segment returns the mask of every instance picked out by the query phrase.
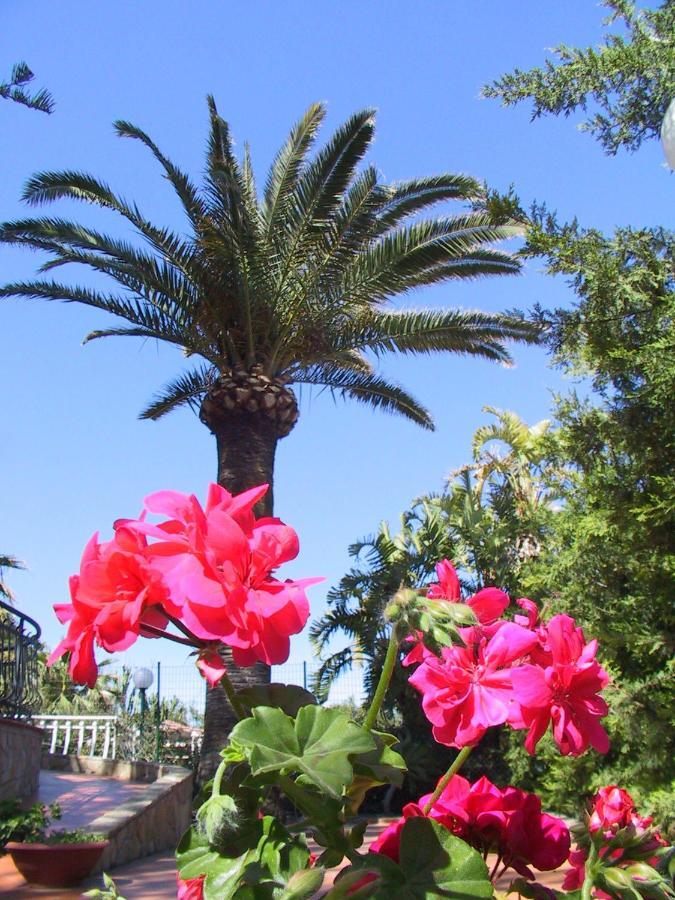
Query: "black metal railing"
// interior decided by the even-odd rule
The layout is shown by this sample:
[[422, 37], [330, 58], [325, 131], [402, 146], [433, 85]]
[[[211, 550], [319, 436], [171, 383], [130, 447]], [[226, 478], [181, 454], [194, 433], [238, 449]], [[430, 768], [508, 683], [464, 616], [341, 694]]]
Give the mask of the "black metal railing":
[[13, 607], [0, 600], [0, 716], [17, 718], [28, 717], [38, 704], [39, 698], [39, 677], [38, 658], [41, 630], [37, 622]]

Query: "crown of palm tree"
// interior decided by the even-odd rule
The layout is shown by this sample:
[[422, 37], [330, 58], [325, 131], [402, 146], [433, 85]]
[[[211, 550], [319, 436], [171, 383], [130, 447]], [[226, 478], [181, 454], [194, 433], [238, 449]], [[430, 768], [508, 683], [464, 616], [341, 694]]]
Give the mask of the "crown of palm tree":
[[[40, 173], [28, 181], [23, 197], [31, 206], [68, 197], [117, 211], [145, 241], [136, 245], [62, 218], [30, 218], [3, 224], [0, 240], [49, 252], [42, 273], [73, 262], [114, 278], [123, 291], [112, 293], [46, 280], [12, 283], [0, 288], [0, 295], [82, 303], [111, 313], [127, 323], [90, 333], [84, 341], [110, 336], [155, 338], [175, 344], [201, 362], [164, 387], [140, 415], [155, 419], [183, 404], [197, 408], [221, 374], [254, 370], [266, 378], [318, 385], [433, 427], [429, 413], [399, 386], [374, 373], [371, 358], [388, 352], [425, 353], [444, 350], [508, 362], [505, 339], [536, 341], [538, 332], [519, 318], [465, 310], [385, 309], [384, 302], [419, 286], [486, 275], [517, 273], [519, 261], [491, 244], [519, 232], [515, 222], [497, 224], [480, 208], [481, 186], [469, 176], [447, 174], [389, 185], [379, 183], [376, 168], [359, 166], [374, 135], [374, 112], [368, 109], [349, 118], [314, 156], [310, 153], [326, 109], [313, 104], [295, 126], [275, 158], [259, 199], [247, 147], [240, 162], [235, 157], [228, 127], [209, 96], [210, 130], [203, 183], [198, 187], [164, 155], [146, 133], [124, 120], [114, 124], [119, 136], [137, 139], [151, 151], [180, 200], [189, 223], [188, 236], [151, 223], [135, 204], [126, 201], [93, 176], [73, 171]], [[454, 199], [473, 201], [471, 210], [449, 217], [420, 220], [418, 214], [437, 202]]]

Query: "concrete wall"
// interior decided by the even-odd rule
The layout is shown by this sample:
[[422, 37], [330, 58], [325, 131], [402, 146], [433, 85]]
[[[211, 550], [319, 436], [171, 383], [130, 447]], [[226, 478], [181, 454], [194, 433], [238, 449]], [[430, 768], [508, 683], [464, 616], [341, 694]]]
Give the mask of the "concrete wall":
[[168, 849], [174, 849], [183, 833], [191, 822], [193, 772], [181, 767], [144, 762], [132, 762], [43, 754], [43, 768], [118, 778], [122, 780], [148, 783], [142, 799], [131, 801], [99, 817], [87, 826], [87, 830], [106, 834], [110, 842], [94, 871], [107, 871], [119, 865]]
[[37, 792], [39, 777], [41, 752], [42, 730], [18, 720], [0, 717], [0, 800], [17, 797], [23, 800], [29, 799]]

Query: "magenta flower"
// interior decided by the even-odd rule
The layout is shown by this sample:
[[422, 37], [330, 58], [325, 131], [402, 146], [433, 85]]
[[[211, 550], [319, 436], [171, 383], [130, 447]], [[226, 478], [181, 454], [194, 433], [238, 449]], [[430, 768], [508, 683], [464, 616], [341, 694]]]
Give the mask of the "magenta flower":
[[461, 634], [478, 638], [464, 646], [443, 648], [441, 659], [429, 655], [410, 678], [410, 683], [421, 693], [424, 712], [433, 726], [434, 738], [441, 743], [459, 748], [477, 743], [489, 727], [504, 723], [510, 718], [513, 701], [512, 675], [514, 662], [523, 658], [537, 642], [537, 637], [530, 631], [514, 623], [504, 623], [489, 640], [475, 629], [465, 629]]
[[[630, 868], [633, 863], [646, 861], [651, 866], [657, 865], [659, 857], [649, 856], [668, 844], [652, 826], [653, 818], [641, 816], [637, 811], [633, 799], [627, 791], [615, 785], [609, 785], [599, 789], [593, 799], [587, 828], [598, 848], [598, 856], [608, 868], [614, 865], [622, 869]], [[587, 846], [578, 846], [570, 853], [569, 860], [572, 866], [563, 883], [564, 891], [578, 890], [583, 883], [585, 875], [585, 865], [588, 855]], [[624, 841], [617, 837], [617, 833], [626, 829]], [[593, 896], [610, 897], [603, 892], [596, 890]]]
[[205, 875], [190, 879], [181, 879], [178, 873], [176, 873], [177, 891], [177, 900], [203, 900]]
[[[464, 840], [483, 854], [496, 853], [499, 858], [493, 872], [511, 867], [528, 879], [535, 878], [529, 866], [545, 871], [556, 869], [567, 860], [570, 847], [570, 836], [568, 828], [562, 820], [542, 812], [540, 798], [513, 787], [499, 789], [484, 776], [472, 784], [461, 776], [455, 774], [429, 811], [428, 816]], [[402, 818], [388, 826], [371, 846], [370, 851], [384, 854], [397, 862], [399, 858], [400, 836], [406, 819], [422, 815], [431, 797], [430, 793], [404, 807]]]
[[[508, 594], [494, 587], [488, 587], [481, 590], [464, 601], [472, 610], [481, 625], [490, 625], [500, 617], [509, 604]], [[461, 592], [459, 579], [452, 563], [446, 559], [436, 564], [436, 571], [439, 581], [430, 585], [427, 592], [427, 598], [452, 602], [461, 602]]]
[[436, 572], [438, 579], [438, 583], [433, 583], [428, 586], [427, 595], [430, 599], [442, 599], [454, 602], [459, 602], [461, 598], [461, 591], [459, 579], [454, 566], [449, 560], [445, 559], [436, 564]]
[[[144, 513], [136, 520], [126, 519], [116, 522], [114, 540], [101, 544], [95, 535], [84, 550], [79, 574], [71, 579], [71, 604], [55, 606], [60, 621], [69, 623], [67, 635], [50, 657], [50, 662], [70, 652], [69, 672], [74, 680], [92, 686], [97, 676], [94, 643], [110, 651], [127, 649], [139, 636], [161, 636], [170, 621], [183, 633], [173, 637], [198, 649], [198, 668], [212, 685], [226, 672], [217, 650], [219, 644], [230, 645], [236, 665], [247, 666], [259, 660], [271, 664], [283, 663], [289, 655], [290, 636], [303, 629], [310, 612], [304, 588], [321, 580], [281, 581], [272, 575], [274, 568], [296, 556], [299, 548], [296, 532], [277, 518], [256, 519], [252, 508], [268, 488], [264, 485], [234, 496], [217, 485], [210, 485], [205, 509], [194, 497], [166, 490], [146, 497]], [[147, 513], [168, 517], [157, 525], [147, 520]]]
[[598, 720], [608, 713], [607, 703], [597, 694], [609, 683], [609, 677], [596, 660], [597, 641], [585, 642], [582, 630], [576, 626], [574, 619], [565, 615], [556, 615], [546, 626], [548, 665], [523, 665], [512, 673], [514, 695], [520, 707], [523, 727], [529, 728], [524, 746], [532, 754], [551, 721], [555, 741], [564, 755], [579, 756], [590, 745], [604, 754], [609, 750], [609, 738]]
[[302, 630], [310, 613], [304, 588], [321, 579], [282, 582], [272, 576], [271, 570], [298, 555], [299, 543], [294, 530], [276, 518], [255, 519], [251, 509], [267, 489], [264, 485], [234, 497], [219, 485], [211, 485], [205, 509], [192, 497], [174, 492], [159, 492], [146, 498], [145, 507], [148, 512], [168, 515], [169, 519], [156, 526], [141, 519], [127, 525], [154, 540], [148, 547], [154, 566], [161, 571], [170, 593], [172, 612], [198, 640], [207, 642], [220, 641], [231, 646], [236, 665], [247, 666], [260, 660], [268, 664], [279, 664], [288, 658], [291, 635]]
[[145, 556], [146, 540], [140, 536], [119, 525], [111, 542], [100, 543], [96, 534], [91, 538], [84, 550], [78, 575], [73, 575], [70, 580], [71, 604], [56, 604], [55, 611], [60, 622], [69, 624], [66, 636], [49, 656], [49, 666], [66, 653], [70, 653], [69, 672], [74, 681], [93, 687], [98, 673], [94, 655], [94, 643], [111, 652], [127, 649], [138, 638], [144, 624], [166, 624], [166, 619], [161, 613], [162, 604], [168, 599], [168, 593], [160, 574], [154, 571]]
[[631, 824], [635, 814], [635, 804], [629, 793], [616, 785], [601, 787], [593, 799], [593, 804], [589, 824], [589, 831], [614, 832]]

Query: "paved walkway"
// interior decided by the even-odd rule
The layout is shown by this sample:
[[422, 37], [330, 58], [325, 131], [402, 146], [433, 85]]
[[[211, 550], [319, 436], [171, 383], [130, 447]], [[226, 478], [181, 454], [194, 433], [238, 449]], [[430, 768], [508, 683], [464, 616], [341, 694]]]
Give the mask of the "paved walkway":
[[[122, 781], [112, 778], [42, 770], [40, 776], [39, 802], [47, 803], [58, 802], [62, 809], [62, 818], [54, 823], [54, 827], [66, 829], [87, 828], [96, 818], [126, 802], [142, 797], [148, 785]], [[122, 896], [130, 900], [171, 900], [175, 895], [176, 873], [174, 852], [166, 851], [114, 869], [110, 872]], [[101, 875], [93, 876], [77, 889], [42, 888], [28, 885], [17, 871], [8, 855], [0, 858], [0, 896], [20, 900], [33, 897], [48, 897], [54, 900], [78, 900], [86, 890], [102, 886]], [[370, 823], [365, 834], [364, 850], [393, 819], [382, 817]], [[560, 889], [564, 872], [539, 873], [538, 881], [546, 886]], [[325, 890], [331, 886], [339, 869], [328, 871], [324, 885]], [[504, 889], [511, 879], [510, 874], [498, 881], [498, 887]], [[310, 848], [318, 854], [322, 850], [315, 845]]]
[[[175, 897], [176, 870], [173, 852], [163, 852], [115, 869], [110, 872], [121, 894], [128, 900], [170, 900]], [[101, 875], [95, 876], [84, 883], [80, 888], [60, 891], [53, 889], [28, 886], [14, 868], [9, 857], [1, 857], [0, 862], [0, 895], [22, 900], [26, 898], [43, 896], [59, 900], [76, 900], [82, 896], [82, 892], [102, 885]], [[364, 843], [367, 847], [387, 825], [392, 820], [382, 818], [371, 823], [367, 829]], [[564, 873], [560, 870], [552, 873], [538, 873], [538, 881], [548, 887], [560, 889]], [[327, 873], [324, 889], [331, 885], [338, 869]], [[499, 880], [497, 887], [503, 889], [510, 882], [511, 876]]]
[[42, 769], [40, 773], [40, 780], [37, 801], [47, 804], [58, 801], [62, 812], [61, 818], [53, 822], [52, 829], [57, 830], [86, 829], [98, 817], [128, 802], [142, 798], [147, 791], [147, 785], [143, 783], [135, 783], [109, 777], [51, 771]]

